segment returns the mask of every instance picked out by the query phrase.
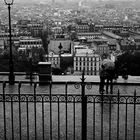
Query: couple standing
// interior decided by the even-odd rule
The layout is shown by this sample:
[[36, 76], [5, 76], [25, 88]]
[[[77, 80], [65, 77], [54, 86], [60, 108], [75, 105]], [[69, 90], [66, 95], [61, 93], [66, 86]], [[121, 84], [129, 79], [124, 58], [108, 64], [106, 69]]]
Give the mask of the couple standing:
[[103, 94], [105, 90], [104, 91], [104, 86], [106, 83], [106, 93], [108, 93], [108, 88], [110, 84], [110, 91], [112, 94], [113, 90], [113, 81], [115, 74], [115, 65], [114, 61], [110, 59], [108, 54], [103, 54], [101, 58], [102, 60], [100, 67], [100, 82], [99, 91], [102, 95]]

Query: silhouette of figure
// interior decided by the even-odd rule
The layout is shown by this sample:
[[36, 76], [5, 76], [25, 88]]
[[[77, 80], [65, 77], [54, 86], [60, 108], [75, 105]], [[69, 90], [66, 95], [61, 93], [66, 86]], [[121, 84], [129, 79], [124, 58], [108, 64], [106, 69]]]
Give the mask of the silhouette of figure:
[[[100, 69], [100, 84], [99, 91], [102, 95], [103, 94], [105, 90], [104, 89], [104, 85], [106, 84], [106, 93], [108, 93], [108, 90], [110, 84], [110, 92], [112, 95], [113, 89], [113, 80], [115, 76], [115, 63], [110, 59], [109, 58], [107, 55], [103, 55]], [[105, 81], [106, 79], [106, 82]]]

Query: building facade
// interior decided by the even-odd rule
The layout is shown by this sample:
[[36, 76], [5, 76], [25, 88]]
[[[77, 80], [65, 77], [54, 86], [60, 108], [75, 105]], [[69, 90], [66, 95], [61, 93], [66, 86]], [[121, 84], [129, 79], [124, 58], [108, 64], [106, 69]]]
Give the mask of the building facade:
[[76, 30], [78, 33], [82, 33], [89, 32], [89, 27], [88, 23], [80, 23], [82, 24], [77, 24], [76, 26]]
[[60, 66], [60, 59], [59, 55], [46, 55], [45, 57], [46, 61], [51, 62], [51, 66], [55, 68], [59, 68]]
[[88, 75], [99, 75], [100, 63], [100, 56], [96, 55], [87, 55], [89, 56], [81, 55], [75, 55], [74, 58], [74, 74], [81, 74], [83, 70], [85, 70], [85, 74]]
[[[9, 33], [0, 33], [0, 40], [5, 40], [5, 41], [9, 40]], [[19, 39], [19, 34], [17, 33], [12, 33], [12, 40], [16, 40]]]
[[29, 24], [28, 25], [28, 30], [32, 33], [30, 34], [34, 37], [40, 37], [42, 33], [44, 25], [43, 27], [43, 23], [31, 23]]
[[22, 50], [24, 51], [24, 50], [28, 49], [37, 48], [41, 48], [43, 44], [42, 45], [42, 40], [40, 39], [38, 39], [30, 37], [24, 37], [20, 39], [19, 42], [20, 45], [19, 50], [23, 51]]
[[103, 37], [102, 33], [98, 32], [86, 32], [82, 33], [78, 33], [77, 35], [79, 39], [80, 38], [83, 37], [87, 39], [88, 42], [90, 42], [97, 38], [102, 38]]
[[61, 52], [69, 51], [67, 52], [71, 53], [72, 52], [73, 42], [71, 40], [65, 39], [52, 39], [54, 40], [50, 40], [50, 42], [48, 46], [48, 52], [51, 53], [53, 52], [55, 54], [59, 54], [60, 52], [60, 50], [58, 46], [59, 46], [61, 42], [62, 48]]

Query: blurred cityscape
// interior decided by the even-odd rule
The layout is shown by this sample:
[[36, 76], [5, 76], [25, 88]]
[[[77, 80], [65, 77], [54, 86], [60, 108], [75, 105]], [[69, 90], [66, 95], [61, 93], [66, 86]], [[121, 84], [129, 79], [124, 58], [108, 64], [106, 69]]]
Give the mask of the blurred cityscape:
[[[15, 0], [11, 8], [12, 36], [12, 45], [14, 60], [14, 71], [23, 71], [25, 72], [29, 71], [30, 62], [32, 62], [32, 71], [37, 72], [37, 65], [39, 61], [50, 61], [53, 69], [53, 74], [69, 74], [78, 75], [82, 73], [83, 69], [85, 70], [85, 74], [90, 75], [99, 75], [100, 62], [102, 54], [107, 53], [113, 61], [119, 60], [120, 68], [124, 67], [128, 69], [127, 72], [131, 75], [140, 75], [139, 69], [140, 67], [140, 19], [140, 1], [136, 0], [132, 1], [106, 1], [100, 0], [96, 1], [88, 0], [75, 1], [69, 0], [53, 0], [47, 1], [43, 0], [39, 2], [37, 0], [27, 1]], [[7, 7], [4, 3], [4, 1], [0, 1], [0, 60], [1, 58], [0, 67], [0, 71], [3, 72], [9, 71], [8, 63], [9, 59], [9, 29], [8, 12]]]

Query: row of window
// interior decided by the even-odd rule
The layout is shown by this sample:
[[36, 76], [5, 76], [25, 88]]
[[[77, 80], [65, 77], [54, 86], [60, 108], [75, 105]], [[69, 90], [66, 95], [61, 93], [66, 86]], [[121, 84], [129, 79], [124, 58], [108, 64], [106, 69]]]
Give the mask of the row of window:
[[91, 35], [85, 34], [87, 35], [78, 35], [78, 37], [80, 37], [91, 38], [100, 37], [102, 35], [98, 34], [95, 34]]
[[76, 29], [89, 29], [89, 26], [85, 25], [81, 25], [83, 26], [77, 26]]
[[[1, 33], [0, 38], [8, 38], [9, 36], [9, 34], [5, 35], [7, 34], [2, 34]], [[19, 35], [15, 34], [17, 35], [12, 35], [12, 37], [19, 37]]]
[[100, 61], [100, 58], [98, 57], [99, 58], [95, 57], [75, 57], [74, 60], [77, 61]]
[[58, 61], [60, 59], [57, 57], [52, 57], [47, 60], [51, 61]]
[[42, 46], [20, 46], [20, 49], [27, 49], [36, 48], [40, 48]]
[[22, 42], [21, 40], [20, 44], [23, 45], [28, 45], [32, 44], [30, 45], [37, 44], [42, 44], [42, 42], [40, 41], [26, 41]]
[[88, 65], [93, 66], [93, 65], [96, 66], [100, 64], [98, 63], [89, 63], [91, 62], [87, 63], [83, 62], [84, 63], [80, 62], [77, 62], [75, 63], [77, 67], [79, 64], [81, 66], [82, 65], [86, 66], [84, 65], [90, 66]]
[[75, 67], [76, 72], [78, 70], [86, 69], [85, 70], [93, 71], [100, 70], [96, 67], [88, 67], [82, 66], [84, 67]]
[[34, 47], [39, 48], [43, 46], [41, 45], [25, 45], [27, 46], [23, 45], [20, 45], [20, 48], [30, 48]]
[[57, 61], [51, 61], [52, 66], [53, 64], [56, 65], [60, 63]]
[[78, 64], [79, 62], [80, 64], [83, 63], [89, 64], [94, 63], [100, 63], [100, 61], [75, 61], [74, 63]]
[[106, 46], [101, 46], [103, 47], [98, 47], [98, 50], [108, 50], [108, 47]]

